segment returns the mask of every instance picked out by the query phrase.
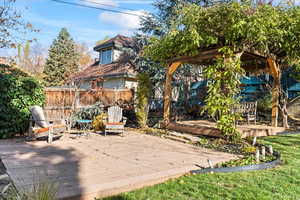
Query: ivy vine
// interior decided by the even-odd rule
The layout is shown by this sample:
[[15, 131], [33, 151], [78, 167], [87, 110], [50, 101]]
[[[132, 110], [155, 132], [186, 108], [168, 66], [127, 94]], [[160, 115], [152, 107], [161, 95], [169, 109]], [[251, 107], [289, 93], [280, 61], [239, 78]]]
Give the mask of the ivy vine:
[[208, 86], [208, 94], [205, 101], [206, 103], [205, 109], [208, 113], [211, 116], [218, 119], [217, 122], [217, 128], [222, 131], [222, 132], [228, 140], [238, 140], [240, 137], [240, 133], [236, 130], [235, 125], [235, 120], [239, 117], [237, 113], [234, 112], [234, 107], [238, 104], [238, 100], [237, 95], [240, 91], [240, 77], [244, 74], [244, 70], [241, 66], [240, 58], [242, 54], [241, 52], [235, 54], [230, 47], [223, 47], [220, 51], [223, 55], [222, 57], [218, 58], [214, 64], [207, 67], [204, 71], [206, 77], [210, 80]]

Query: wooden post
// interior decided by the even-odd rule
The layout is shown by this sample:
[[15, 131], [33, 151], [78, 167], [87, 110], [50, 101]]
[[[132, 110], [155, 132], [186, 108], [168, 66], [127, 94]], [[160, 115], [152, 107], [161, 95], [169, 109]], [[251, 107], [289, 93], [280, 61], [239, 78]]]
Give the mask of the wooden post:
[[269, 152], [272, 156], [273, 154], [273, 150], [272, 145], [267, 146], [269, 147]]
[[262, 145], [261, 150], [262, 159], [265, 160], [266, 151], [265, 150], [265, 146], [263, 146]]
[[257, 164], [260, 160], [260, 152], [258, 148], [256, 151], [255, 157], [256, 159]]
[[257, 139], [256, 135], [253, 139], [252, 146], [255, 146], [256, 144]]
[[207, 159], [208, 164], [210, 168], [213, 168], [213, 164], [212, 164], [211, 160]]
[[278, 125], [278, 120], [279, 104], [280, 88], [281, 82], [280, 84], [281, 73], [279, 68], [274, 59], [268, 58], [267, 61], [268, 65], [270, 69], [271, 74], [274, 80], [273, 82], [272, 91], [272, 125], [273, 127], [277, 127]]
[[164, 126], [166, 126], [169, 124], [170, 120], [170, 109], [172, 94], [172, 77], [173, 73], [174, 73], [181, 63], [179, 62], [175, 62], [168, 66], [166, 70], [166, 76], [164, 92], [164, 115], [163, 113], [164, 121]]
[[48, 143], [51, 144], [53, 140], [53, 126], [51, 123], [48, 131]]
[[75, 88], [74, 95], [74, 111], [76, 112], [78, 108], [80, 105], [80, 92], [76, 89]]

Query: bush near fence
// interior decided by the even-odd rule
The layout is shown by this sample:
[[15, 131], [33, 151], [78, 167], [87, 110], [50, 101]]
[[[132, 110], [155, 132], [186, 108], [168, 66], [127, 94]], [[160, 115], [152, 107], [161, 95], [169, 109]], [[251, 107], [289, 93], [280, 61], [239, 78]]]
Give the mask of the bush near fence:
[[0, 64], [0, 138], [9, 138], [14, 136], [19, 133], [25, 133], [27, 130], [29, 125], [30, 111], [30, 107], [34, 105], [43, 105], [44, 101], [43, 87], [39, 81], [26, 72], [20, 68], [16, 66], [12, 66]]

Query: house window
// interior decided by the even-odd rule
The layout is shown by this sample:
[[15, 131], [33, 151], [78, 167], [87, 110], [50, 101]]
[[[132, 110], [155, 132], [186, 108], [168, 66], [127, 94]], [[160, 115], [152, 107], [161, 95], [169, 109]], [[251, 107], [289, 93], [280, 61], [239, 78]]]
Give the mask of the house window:
[[112, 50], [110, 49], [106, 49], [108, 50], [104, 50], [100, 52], [100, 63], [103, 64], [107, 64], [112, 62]]

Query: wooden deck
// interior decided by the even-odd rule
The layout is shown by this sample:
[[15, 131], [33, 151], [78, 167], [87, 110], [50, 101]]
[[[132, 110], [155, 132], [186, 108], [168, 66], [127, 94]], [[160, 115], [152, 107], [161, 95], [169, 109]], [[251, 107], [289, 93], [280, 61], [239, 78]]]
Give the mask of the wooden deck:
[[11, 178], [19, 189], [27, 188], [31, 188], [34, 184], [46, 181], [53, 182], [58, 184], [59, 191], [58, 195], [60, 199], [74, 199], [91, 200], [95, 197], [104, 197], [162, 182], [168, 179], [180, 176], [189, 172], [190, 170], [199, 169], [196, 165], [207, 167], [207, 159], [210, 159], [214, 164], [236, 158], [235, 155], [214, 151], [193, 146], [154, 136], [134, 133], [128, 133], [123, 137], [112, 135], [104, 136], [93, 134], [88, 138], [84, 137], [74, 138], [68, 134], [61, 139], [48, 144], [44, 141], [30, 142], [20, 142], [13, 140], [0, 140], [0, 156]]
[[[192, 120], [190, 121], [185, 121], [171, 122], [167, 127], [168, 129], [181, 132], [185, 132], [197, 135], [200, 135], [216, 137], [220, 137], [221, 135], [220, 131], [216, 128], [216, 123], [207, 121], [205, 120]], [[274, 127], [262, 125], [238, 125], [237, 127], [238, 131], [242, 134], [242, 138], [244, 138], [250, 136], [256, 136], [258, 137], [276, 135], [286, 130], [282, 127]]]

